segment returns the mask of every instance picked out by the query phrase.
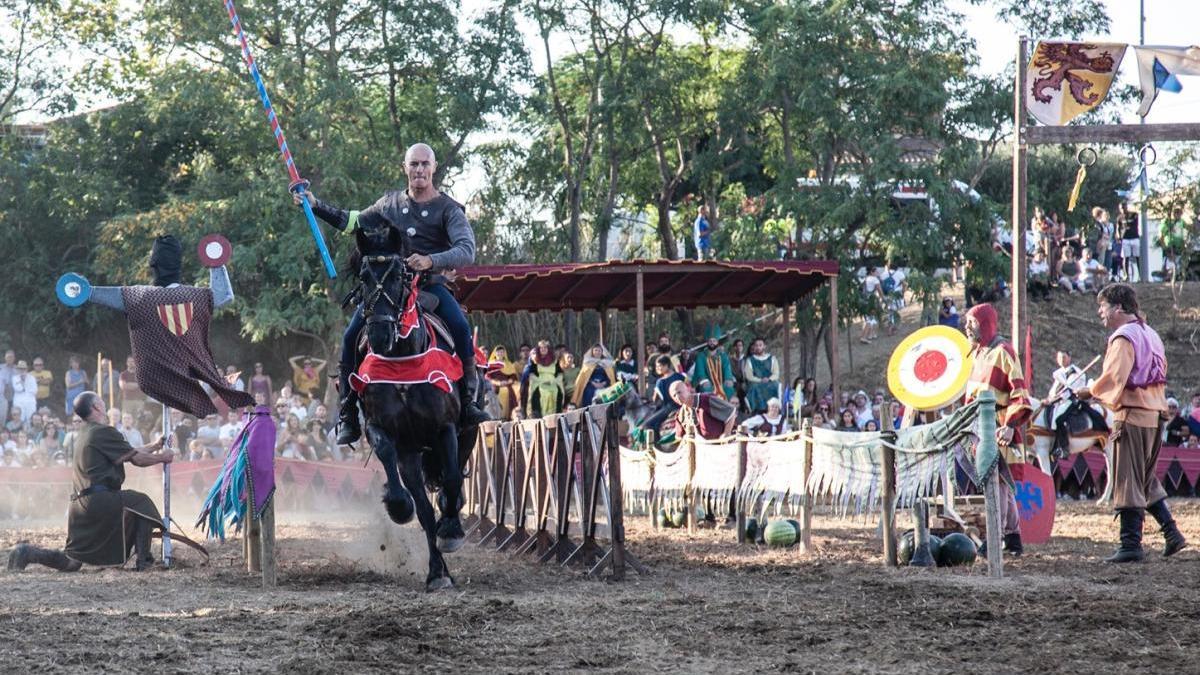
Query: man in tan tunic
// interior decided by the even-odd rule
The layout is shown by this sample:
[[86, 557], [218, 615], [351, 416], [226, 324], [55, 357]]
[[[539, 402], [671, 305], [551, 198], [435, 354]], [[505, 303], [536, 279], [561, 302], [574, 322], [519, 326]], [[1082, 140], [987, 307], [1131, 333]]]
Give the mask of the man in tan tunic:
[[1167, 366], [1164, 347], [1160, 337], [1139, 315], [1136, 294], [1131, 285], [1115, 283], [1104, 287], [1098, 294], [1098, 315], [1106, 327], [1113, 331], [1108, 340], [1102, 372], [1092, 386], [1079, 389], [1076, 393], [1081, 400], [1096, 399], [1113, 411], [1114, 425], [1112, 432], [1113, 500], [1120, 519], [1120, 548], [1106, 562], [1137, 562], [1144, 558], [1141, 542], [1145, 511], [1149, 512], [1159, 524], [1165, 540], [1164, 556], [1171, 556], [1186, 546], [1186, 541], [1178, 529], [1167, 506], [1165, 492], [1155, 473], [1162, 435], [1163, 417], [1168, 410], [1165, 394]]
[[125, 479], [124, 463], [128, 462], [141, 467], [170, 463], [174, 459], [171, 451], [162, 451], [162, 440], [141, 448], [132, 448], [120, 432], [108, 424], [103, 399], [94, 392], [82, 392], [74, 401], [74, 413], [87, 423], [77, 436], [74, 466], [74, 491], [68, 517], [68, 533], [65, 551], [44, 549], [25, 544], [18, 545], [10, 554], [8, 565], [9, 570], [22, 570], [32, 562], [63, 571], [77, 571], [83, 563], [100, 566], [117, 566], [125, 564], [132, 551], [136, 550], [136, 570], [143, 570], [154, 563], [149, 543], [153, 530], [162, 528], [162, 517], [152, 500], [144, 493], [120, 489]]

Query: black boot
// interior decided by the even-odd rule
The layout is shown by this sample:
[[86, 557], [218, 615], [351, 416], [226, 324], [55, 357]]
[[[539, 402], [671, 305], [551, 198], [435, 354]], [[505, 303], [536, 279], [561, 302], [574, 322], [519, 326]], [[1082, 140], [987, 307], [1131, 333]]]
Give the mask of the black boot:
[[1114, 563], [1139, 562], [1145, 558], [1141, 543], [1144, 518], [1144, 511], [1140, 509], [1119, 509], [1120, 529], [1120, 547], [1113, 555], [1105, 559], [1105, 562]]
[[1005, 534], [1003, 538], [1003, 548], [1004, 552], [1017, 558], [1023, 554], [1023, 546], [1019, 532]]
[[1186, 547], [1187, 541], [1179, 530], [1167, 506], [1165, 498], [1149, 506], [1147, 510], [1159, 525], [1165, 541], [1165, 547], [1162, 555], [1167, 558]]
[[353, 443], [359, 440], [362, 434], [359, 418], [358, 399], [357, 395], [349, 385], [349, 376], [355, 369], [354, 363], [340, 363], [339, 368], [339, 380], [338, 384], [340, 399], [339, 422], [339, 433], [336, 441], [339, 446]]
[[480, 380], [473, 355], [468, 357], [461, 357], [464, 373], [458, 384], [461, 408], [460, 425], [463, 428], [475, 427], [483, 423], [491, 420], [490, 416], [478, 406], [477, 399], [479, 392]]
[[142, 518], [138, 518], [135, 533], [135, 545], [134, 549], [135, 557], [135, 571], [143, 571], [152, 567], [154, 563], [154, 559], [151, 548], [151, 537], [153, 526], [149, 522]]
[[10, 552], [7, 567], [9, 571], [22, 571], [30, 564], [40, 564], [59, 571], [70, 572], [78, 571], [81, 567], [81, 563], [71, 559], [60, 551], [41, 548], [26, 544], [20, 544]]

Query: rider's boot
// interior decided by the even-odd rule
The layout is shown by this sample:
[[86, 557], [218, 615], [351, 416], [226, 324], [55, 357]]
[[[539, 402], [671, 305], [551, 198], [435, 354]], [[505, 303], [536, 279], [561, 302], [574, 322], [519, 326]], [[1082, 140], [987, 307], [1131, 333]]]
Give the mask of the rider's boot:
[[355, 369], [354, 364], [342, 362], [339, 366], [339, 394], [340, 398], [339, 425], [339, 433], [336, 441], [338, 445], [348, 445], [357, 441], [361, 438], [362, 433], [359, 419], [358, 396], [349, 385], [349, 376]]
[[478, 406], [477, 399], [479, 391], [480, 381], [474, 355], [461, 356], [464, 373], [458, 384], [461, 408], [460, 425], [465, 428], [472, 427], [491, 420], [490, 416]]

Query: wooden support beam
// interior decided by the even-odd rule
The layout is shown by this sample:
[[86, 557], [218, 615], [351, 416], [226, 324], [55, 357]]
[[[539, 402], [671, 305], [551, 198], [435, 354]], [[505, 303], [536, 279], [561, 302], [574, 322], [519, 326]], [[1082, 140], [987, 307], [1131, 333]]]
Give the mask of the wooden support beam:
[[782, 339], [783, 354], [782, 363], [782, 373], [781, 384], [784, 389], [790, 386], [792, 381], [791, 376], [791, 311], [791, 304], [785, 304], [782, 309], [783, 334]]
[[538, 279], [538, 277], [533, 276], [526, 280], [526, 281], [513, 297], [511, 302], [515, 302], [521, 298]]
[[885, 444], [882, 449], [882, 475], [881, 516], [885, 566], [894, 568], [898, 566], [897, 540], [895, 531], [896, 473], [895, 450]]
[[826, 339], [832, 355], [831, 364], [831, 376], [832, 398], [834, 405], [838, 405], [840, 398], [840, 358], [838, 348], [838, 329], [839, 325], [838, 306], [838, 276], [830, 276], [830, 325], [829, 334]]
[[1027, 286], [1026, 281], [1027, 261], [1025, 227], [1028, 221], [1027, 210], [1027, 175], [1028, 133], [1034, 129], [1026, 126], [1028, 117], [1024, 98], [1026, 70], [1028, 54], [1028, 38], [1022, 37], [1018, 40], [1017, 65], [1014, 86], [1014, 113], [1016, 122], [1012, 155], [1013, 188], [1011, 217], [1012, 239], [1011, 274], [1011, 327], [1010, 334], [1013, 346], [1019, 355], [1023, 348], [1023, 327], [1028, 319]]
[[638, 357], [638, 395], [644, 395], [646, 388], [646, 378], [645, 373], [648, 366], [646, 360], [647, 356], [645, 352], [645, 309], [644, 286], [644, 274], [640, 270], [636, 272], [636, 294], [637, 298], [636, 319], [636, 346]]
[[800, 524], [799, 545], [801, 553], [812, 553], [811, 529], [814, 501], [808, 485], [813, 459], [813, 444], [811, 419], [803, 419], [801, 440], [803, 444], [803, 451], [801, 467], [801, 474], [803, 479], [804, 493], [800, 505]]
[[[1200, 141], [1200, 123], [1177, 123], [1172, 124], [1116, 125], [1044, 126], [1030, 126], [1025, 129], [1025, 135], [1028, 143], [1032, 145], [1087, 143], [1127, 143], [1142, 144], [1154, 142]], [[1019, 82], [1023, 82], [1024, 70], [1018, 73]]]

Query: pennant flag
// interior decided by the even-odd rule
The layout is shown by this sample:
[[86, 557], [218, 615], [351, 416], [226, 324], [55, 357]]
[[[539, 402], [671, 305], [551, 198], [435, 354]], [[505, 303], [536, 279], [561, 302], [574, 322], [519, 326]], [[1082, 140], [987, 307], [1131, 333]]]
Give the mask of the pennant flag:
[[1183, 89], [1177, 75], [1200, 75], [1200, 47], [1169, 47], [1156, 46], [1152, 47], [1135, 47], [1141, 85], [1142, 97], [1138, 113], [1142, 117], [1146, 116], [1160, 91], [1178, 93]]
[[1041, 42], [1037, 44], [1028, 66], [1026, 81], [1026, 100], [1028, 111], [1042, 124], [1054, 126], [1064, 125], [1079, 115], [1096, 108], [1105, 98], [1128, 45], [1115, 43]]

